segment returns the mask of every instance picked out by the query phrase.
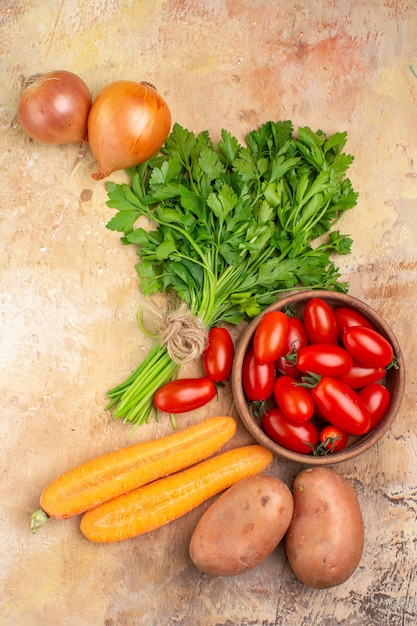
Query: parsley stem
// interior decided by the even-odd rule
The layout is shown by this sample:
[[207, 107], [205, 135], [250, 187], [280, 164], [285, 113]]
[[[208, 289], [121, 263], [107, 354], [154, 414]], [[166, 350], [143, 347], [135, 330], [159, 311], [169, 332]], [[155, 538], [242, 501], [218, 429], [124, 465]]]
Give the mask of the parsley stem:
[[165, 348], [158, 343], [148, 354], [137, 369], [133, 372], [129, 378], [129, 384], [124, 383], [110, 391], [108, 395], [112, 395], [113, 399], [111, 406], [116, 402], [118, 403], [113, 412], [114, 419], [124, 418], [124, 421], [130, 421], [135, 424], [141, 423], [154, 411], [153, 402], [153, 395], [158, 387], [172, 379], [179, 368], [170, 358]]

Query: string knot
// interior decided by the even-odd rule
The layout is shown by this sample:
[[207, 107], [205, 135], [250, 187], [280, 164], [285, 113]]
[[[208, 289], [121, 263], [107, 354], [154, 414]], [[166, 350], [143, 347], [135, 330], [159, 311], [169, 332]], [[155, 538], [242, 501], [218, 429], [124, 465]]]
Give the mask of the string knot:
[[162, 345], [165, 346], [169, 355], [172, 360], [179, 365], [192, 361], [200, 357], [203, 353], [207, 343], [208, 334], [208, 330], [202, 321], [191, 313], [185, 303], [182, 303], [178, 309], [166, 313], [155, 307], [153, 313], [157, 316], [160, 327], [159, 335], [159, 339]]

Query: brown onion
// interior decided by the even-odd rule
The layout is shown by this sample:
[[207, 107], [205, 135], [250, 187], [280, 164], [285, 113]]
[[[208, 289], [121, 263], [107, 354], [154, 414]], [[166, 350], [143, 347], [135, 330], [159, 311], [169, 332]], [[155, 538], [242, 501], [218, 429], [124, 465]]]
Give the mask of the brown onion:
[[168, 105], [151, 84], [122, 80], [108, 85], [102, 90], [93, 103], [88, 118], [88, 136], [91, 149], [98, 162], [98, 171], [91, 176], [97, 181], [104, 178], [114, 171], [135, 166], [147, 160], [157, 153], [165, 141], [170, 131], [171, 125], [171, 115]]
[[88, 115], [92, 102], [91, 94], [87, 86], [81, 78], [71, 72], [63, 70], [59, 70], [41, 74], [35, 74], [28, 79], [25, 84], [19, 100], [17, 116], [22, 129], [32, 138], [40, 142], [51, 144], [81, 143], [87, 140], [87, 123]]

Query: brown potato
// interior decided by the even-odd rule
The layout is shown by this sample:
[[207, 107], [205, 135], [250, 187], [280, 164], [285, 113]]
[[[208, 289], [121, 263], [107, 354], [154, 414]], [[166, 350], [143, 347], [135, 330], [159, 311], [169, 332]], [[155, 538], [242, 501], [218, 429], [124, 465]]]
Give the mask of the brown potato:
[[353, 573], [361, 560], [364, 544], [364, 528], [362, 515], [357, 497], [353, 489], [345, 479], [330, 468], [319, 466], [301, 471], [295, 479], [293, 487], [294, 507], [293, 518], [286, 534], [286, 550], [289, 562], [295, 574], [305, 585], [315, 588], [329, 588], [345, 582]]
[[226, 491], [208, 508], [199, 521], [193, 533], [189, 548], [190, 557], [199, 570], [208, 574], [220, 576], [228, 576], [240, 574], [254, 568], [269, 556], [283, 538], [292, 518], [293, 510], [293, 498], [290, 490], [281, 480], [268, 475], [258, 475], [239, 482]]

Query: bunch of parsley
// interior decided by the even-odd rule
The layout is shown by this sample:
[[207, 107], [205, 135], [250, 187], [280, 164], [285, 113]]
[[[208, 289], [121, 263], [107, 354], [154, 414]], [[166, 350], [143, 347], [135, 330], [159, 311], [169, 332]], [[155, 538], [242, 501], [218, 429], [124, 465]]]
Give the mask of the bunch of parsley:
[[[295, 137], [291, 121], [266, 122], [248, 134], [245, 147], [225, 129], [216, 146], [206, 130], [197, 135], [175, 124], [160, 153], [148, 161], [128, 171], [132, 184], [107, 183], [108, 206], [118, 210], [106, 227], [122, 233], [122, 243], [136, 245], [139, 261], [136, 267], [144, 296], [158, 292], [174, 293], [208, 328], [221, 322], [235, 324], [255, 316], [275, 300], [280, 292], [300, 287], [347, 291], [348, 284], [339, 282], [340, 274], [332, 259], [334, 253], [345, 254], [350, 251], [352, 239], [331, 228], [342, 215], [356, 204], [358, 196], [345, 174], [354, 158], [342, 152], [347, 140], [347, 133], [336, 133], [328, 137], [321, 131], [313, 132], [309, 127], [299, 128]], [[153, 396], [158, 387], [172, 378], [179, 367], [172, 362], [163, 346], [158, 344], [126, 381], [108, 392], [111, 399], [107, 408], [114, 408], [113, 416], [137, 424], [149, 421], [153, 411]], [[151, 221], [152, 227], [145, 229], [137, 223], [143, 215]]]

